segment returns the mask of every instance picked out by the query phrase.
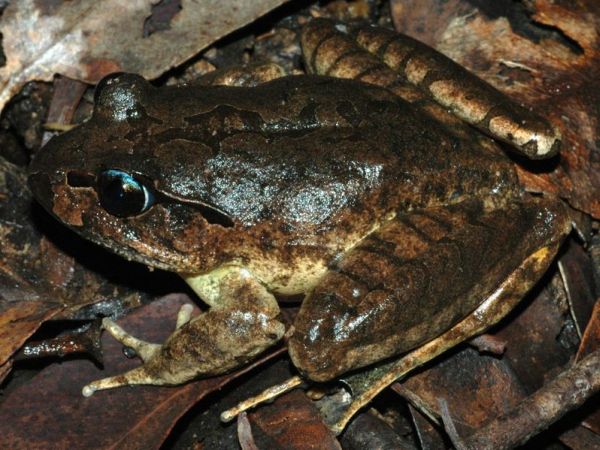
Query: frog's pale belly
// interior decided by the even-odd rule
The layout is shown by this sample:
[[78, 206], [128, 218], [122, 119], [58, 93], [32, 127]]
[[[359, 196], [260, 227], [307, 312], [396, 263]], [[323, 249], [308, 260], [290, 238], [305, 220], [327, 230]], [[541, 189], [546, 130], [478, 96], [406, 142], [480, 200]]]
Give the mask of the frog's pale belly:
[[[474, 310], [495, 289], [506, 284], [504, 297], [519, 297], [543, 273], [570, 226], [564, 208], [558, 201], [530, 199], [521, 193], [511, 162], [493, 142], [448, 113], [448, 109], [482, 130], [512, 144], [534, 159], [555, 154], [560, 137], [545, 120], [533, 115], [434, 52], [421, 61], [416, 51], [433, 52], [411, 41], [406, 44], [383, 31], [372, 36], [375, 52], [386, 56], [395, 70], [379, 61], [362, 39], [373, 34], [372, 28], [357, 34], [358, 44], [327, 21], [313, 21], [302, 36], [309, 70], [327, 75], [282, 77], [253, 88], [206, 86], [154, 88], [139, 76], [124, 74], [105, 79], [99, 88], [93, 118], [79, 127], [52, 140], [31, 164], [30, 186], [44, 207], [80, 234], [128, 258], [182, 274], [211, 310], [179, 327], [163, 347], [153, 347], [144, 366], [132, 373], [90, 384], [87, 392], [125, 384], [171, 384], [226, 371], [246, 362], [279, 339], [284, 332], [274, 294], [307, 293], [288, 346], [295, 365], [311, 379], [322, 381], [418, 346], [445, 331]], [[337, 79], [330, 76], [354, 77], [365, 82]], [[417, 78], [410, 70], [418, 65], [422, 70]], [[477, 94], [476, 102], [467, 91], [470, 85]], [[109, 320], [106, 328], [119, 335]]]
[[[280, 258], [273, 254], [265, 254], [262, 250], [253, 257], [247, 254], [245, 260], [229, 261], [227, 265], [243, 267], [249, 271], [275, 294], [287, 296], [295, 295], [311, 291], [326, 273], [333, 260], [347, 252], [364, 238], [377, 230], [380, 226], [393, 218], [395, 214], [389, 214], [376, 223], [365, 233], [345, 235], [336, 244], [335, 233], [326, 240], [331, 244], [326, 247], [321, 244], [310, 236], [300, 242], [291, 242], [289, 246], [303, 248], [297, 252], [285, 252]], [[193, 287], [194, 283], [187, 274], [185, 280]]]

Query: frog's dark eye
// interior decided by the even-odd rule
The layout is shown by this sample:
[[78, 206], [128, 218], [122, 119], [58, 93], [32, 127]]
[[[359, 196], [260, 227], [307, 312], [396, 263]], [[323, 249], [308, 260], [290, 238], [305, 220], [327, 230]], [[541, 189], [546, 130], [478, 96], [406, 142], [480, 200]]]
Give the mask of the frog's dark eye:
[[97, 189], [101, 205], [109, 213], [118, 217], [128, 217], [138, 215], [149, 209], [155, 203], [155, 197], [151, 188], [147, 187], [144, 183], [127, 173], [120, 170], [110, 169], [102, 172], [98, 178], [98, 187]]

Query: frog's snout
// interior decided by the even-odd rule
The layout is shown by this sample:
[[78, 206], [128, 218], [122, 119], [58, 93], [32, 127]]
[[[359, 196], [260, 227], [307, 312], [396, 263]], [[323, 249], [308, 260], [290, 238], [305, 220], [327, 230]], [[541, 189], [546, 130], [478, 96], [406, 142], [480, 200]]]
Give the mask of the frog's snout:
[[42, 204], [42, 205], [46, 210], [51, 211], [53, 202], [52, 197], [52, 187], [50, 178], [48, 174], [43, 172], [29, 173], [28, 182], [29, 187], [37, 201]]

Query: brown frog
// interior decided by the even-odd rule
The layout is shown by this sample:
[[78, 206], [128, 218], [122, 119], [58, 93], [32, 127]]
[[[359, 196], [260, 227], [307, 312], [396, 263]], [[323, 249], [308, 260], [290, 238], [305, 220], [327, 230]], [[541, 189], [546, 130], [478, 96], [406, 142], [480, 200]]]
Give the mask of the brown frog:
[[[175, 331], [163, 345], [140, 342], [106, 319], [103, 326], [119, 340], [136, 349], [145, 364], [125, 374], [93, 382], [84, 389], [85, 396], [102, 389], [135, 384], [179, 384], [196, 377], [218, 375], [246, 363], [282, 338], [285, 332], [275, 295], [306, 294], [289, 341], [289, 355], [301, 374], [315, 381], [327, 381], [349, 371], [419, 347], [477, 312], [481, 303], [520, 297], [542, 276], [571, 225], [561, 201], [524, 194], [518, 185], [512, 163], [494, 141], [475, 130], [473, 126], [535, 159], [557, 154], [561, 137], [546, 121], [530, 113], [437, 52], [405, 36], [369, 27], [352, 30], [325, 20], [314, 20], [303, 29], [302, 42], [307, 67], [314, 75], [280, 77], [253, 87], [209, 85], [156, 88], [137, 75], [123, 74], [108, 77], [98, 87], [93, 115], [88, 122], [52, 140], [36, 157], [31, 166], [30, 185], [40, 203], [56, 217], [83, 236], [127, 258], [181, 274], [210, 309], [192, 319], [188, 308], [181, 310]], [[213, 85], [233, 76], [224, 71], [210, 77]]]

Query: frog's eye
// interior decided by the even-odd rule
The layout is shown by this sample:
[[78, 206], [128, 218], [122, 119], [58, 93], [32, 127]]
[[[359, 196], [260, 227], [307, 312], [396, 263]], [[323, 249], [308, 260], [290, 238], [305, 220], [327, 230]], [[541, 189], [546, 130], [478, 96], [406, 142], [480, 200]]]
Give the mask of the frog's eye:
[[101, 205], [109, 213], [118, 217], [128, 217], [138, 215], [149, 209], [155, 203], [155, 197], [152, 190], [143, 183], [129, 174], [120, 170], [112, 169], [101, 172], [98, 178], [98, 187], [97, 189]]

